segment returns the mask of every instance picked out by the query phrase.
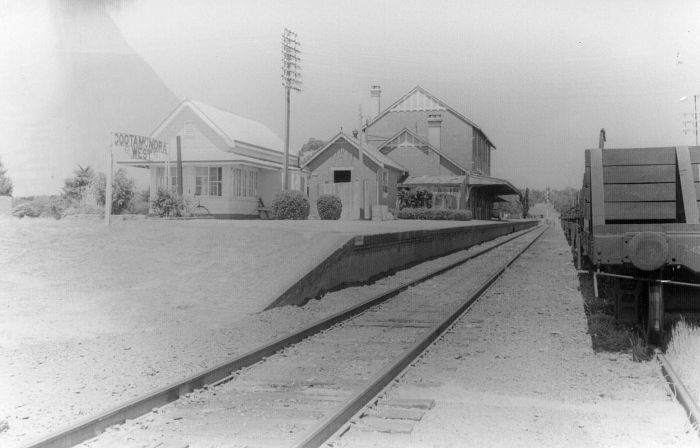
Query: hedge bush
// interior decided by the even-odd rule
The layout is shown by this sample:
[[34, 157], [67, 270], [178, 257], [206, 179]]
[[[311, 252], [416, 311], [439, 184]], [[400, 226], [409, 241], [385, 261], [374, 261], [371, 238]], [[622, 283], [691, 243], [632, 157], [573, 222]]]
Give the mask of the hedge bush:
[[317, 201], [317, 206], [318, 212], [320, 219], [325, 220], [337, 220], [340, 218], [342, 210], [342, 203], [339, 197], [334, 195], [320, 195]]
[[308, 201], [302, 192], [295, 190], [284, 190], [276, 195], [271, 206], [273, 215], [275, 219], [286, 220], [306, 220], [309, 214], [309, 203]]
[[465, 221], [473, 219], [471, 211], [467, 210], [440, 209], [424, 208], [404, 208], [400, 210], [399, 209], [397, 217], [400, 219], [414, 219], [437, 220], [460, 220]]
[[19, 218], [28, 217], [52, 217], [56, 219], [61, 219], [66, 210], [74, 206], [74, 202], [59, 196], [39, 196], [32, 197], [14, 207], [12, 211], [12, 215]]
[[159, 188], [155, 198], [151, 205], [154, 213], [161, 217], [171, 216], [172, 217], [181, 217], [184, 207], [182, 200], [175, 194], [164, 188]]
[[432, 205], [432, 192], [427, 189], [422, 187], [420, 187], [410, 190], [403, 189], [398, 191], [399, 208], [430, 208]]
[[[112, 180], [112, 205], [111, 214], [116, 215], [120, 214], [124, 211], [127, 211], [136, 191], [133, 179], [129, 178], [126, 172], [122, 167], [114, 172], [114, 176]], [[91, 189], [99, 206], [105, 206], [106, 188], [106, 178], [104, 173], [98, 173], [93, 179], [88, 188]]]

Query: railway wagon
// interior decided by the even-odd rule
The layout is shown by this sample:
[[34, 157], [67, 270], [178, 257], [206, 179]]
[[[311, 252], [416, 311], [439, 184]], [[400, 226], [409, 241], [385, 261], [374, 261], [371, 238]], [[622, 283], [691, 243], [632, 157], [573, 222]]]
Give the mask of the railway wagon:
[[700, 147], [677, 146], [656, 148], [592, 149], [585, 151], [585, 172], [580, 196], [577, 216], [570, 216], [564, 224], [580, 268], [586, 262], [594, 271], [594, 285], [597, 295], [599, 282], [603, 277], [609, 297], [613, 297], [617, 321], [642, 323], [646, 328], [648, 339], [653, 343], [662, 342], [665, 311], [670, 303], [675, 311], [697, 307], [695, 296], [700, 296], [700, 240], [699, 204], [700, 194]]

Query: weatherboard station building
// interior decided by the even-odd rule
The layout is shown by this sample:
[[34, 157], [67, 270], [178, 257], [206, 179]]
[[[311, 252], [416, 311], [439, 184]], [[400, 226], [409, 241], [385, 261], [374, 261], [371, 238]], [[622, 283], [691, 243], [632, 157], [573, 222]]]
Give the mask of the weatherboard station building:
[[[171, 191], [177, 192], [177, 137], [180, 137], [182, 171], [182, 193], [186, 201], [205, 206], [214, 217], [246, 219], [258, 217], [259, 200], [269, 207], [274, 197], [282, 189], [284, 157], [282, 140], [264, 124], [197, 101], [185, 100], [163, 120], [150, 137], [166, 143], [165, 155], [155, 160], [141, 160], [127, 154], [128, 160], [117, 161], [118, 165], [149, 169], [151, 200], [159, 189], [170, 187]], [[289, 182], [292, 189], [305, 190], [305, 180], [297, 166], [297, 156], [289, 154]]]

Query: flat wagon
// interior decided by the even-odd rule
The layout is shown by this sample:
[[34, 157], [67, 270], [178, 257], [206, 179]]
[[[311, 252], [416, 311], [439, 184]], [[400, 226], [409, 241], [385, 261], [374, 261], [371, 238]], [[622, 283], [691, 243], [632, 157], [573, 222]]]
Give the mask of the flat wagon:
[[594, 272], [594, 284], [597, 295], [599, 279], [604, 278], [610, 294], [614, 299], [616, 319], [625, 322], [640, 322], [645, 326], [649, 340], [653, 343], [660, 343], [663, 334], [665, 310], [669, 307], [678, 310], [690, 309], [698, 305], [695, 296], [700, 296], [700, 232], [699, 212], [700, 186], [700, 147], [677, 146], [653, 148], [593, 149], [585, 150], [585, 172], [578, 206], [562, 217], [562, 227], [572, 246], [579, 268], [587, 264]]

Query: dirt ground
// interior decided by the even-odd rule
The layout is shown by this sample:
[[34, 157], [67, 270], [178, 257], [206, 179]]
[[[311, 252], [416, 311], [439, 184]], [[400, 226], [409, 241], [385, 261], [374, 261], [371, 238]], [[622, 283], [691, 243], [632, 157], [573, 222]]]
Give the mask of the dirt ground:
[[[115, 222], [109, 230], [94, 223], [42, 220], [0, 220], [0, 388], [0, 420], [6, 420], [10, 429], [0, 432], [0, 447], [13, 447], [227, 359], [370, 295], [383, 283], [337, 292], [302, 308], [291, 307], [255, 314], [256, 306], [296, 272], [345, 241], [349, 234], [387, 231], [386, 223], [352, 223], [299, 222], [282, 225], [276, 222], [168, 221]], [[430, 396], [437, 403], [406, 442], [418, 446], [464, 446], [464, 440], [474, 441], [474, 446], [502, 446], [497, 438], [486, 438], [484, 429], [495, 428], [514, 446], [698, 446], [677, 404], [668, 397], [654, 363], [633, 363], [628, 354], [592, 352], [577, 278], [561, 233], [551, 233], [536, 254], [526, 256], [527, 270], [511, 270], [502, 289], [494, 288], [478, 306], [483, 308], [477, 321], [463, 321], [468, 347], [446, 345], [432, 354], [445, 359], [438, 368], [404, 379], [411, 396]], [[511, 420], [508, 424], [495, 423], [501, 414]], [[405, 226], [419, 223], [393, 222]]]
[[354, 235], [480, 223], [397, 221], [382, 222], [274, 221], [166, 221], [160, 220], [114, 221], [109, 229], [94, 220], [0, 219], [0, 416], [0, 426], [4, 420], [10, 428], [0, 432], [0, 447], [10, 447], [33, 439], [226, 360], [344, 307], [354, 298], [316, 301], [303, 308], [291, 307], [257, 313], [285, 287]]
[[434, 400], [434, 407], [425, 412], [421, 420], [413, 423], [410, 433], [385, 433], [361, 430], [361, 423], [339, 439], [336, 446], [361, 447], [570, 447], [697, 447], [700, 442], [679, 404], [670, 397], [656, 362], [633, 362], [630, 353], [594, 352], [591, 347], [578, 277], [572, 263], [569, 250], [560, 231], [549, 231], [528, 253], [524, 254], [466, 315], [388, 391], [378, 403], [378, 408], [397, 399]]

